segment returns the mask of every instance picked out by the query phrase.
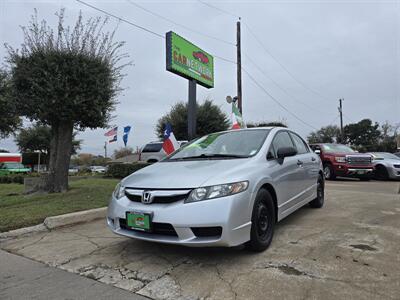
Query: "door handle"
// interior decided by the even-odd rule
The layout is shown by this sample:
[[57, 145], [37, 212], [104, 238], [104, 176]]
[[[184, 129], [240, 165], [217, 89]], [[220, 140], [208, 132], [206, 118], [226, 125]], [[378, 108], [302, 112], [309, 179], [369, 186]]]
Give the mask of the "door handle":
[[297, 163], [298, 166], [302, 166], [303, 164], [304, 163], [300, 160], [298, 160]]

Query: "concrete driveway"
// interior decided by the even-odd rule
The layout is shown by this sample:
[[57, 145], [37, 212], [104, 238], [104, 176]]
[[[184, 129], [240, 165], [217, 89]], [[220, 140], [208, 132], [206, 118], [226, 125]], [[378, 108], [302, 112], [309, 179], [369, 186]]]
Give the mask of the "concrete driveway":
[[155, 299], [303, 299], [310, 298], [321, 299], [400, 299], [400, 204], [399, 183], [386, 182], [333, 181], [327, 183], [326, 204], [323, 209], [303, 208], [277, 225], [273, 243], [269, 249], [262, 253], [251, 253], [240, 248], [188, 248], [144, 242], [115, 236], [107, 229], [103, 220], [1, 242], [1, 248], [20, 255]]

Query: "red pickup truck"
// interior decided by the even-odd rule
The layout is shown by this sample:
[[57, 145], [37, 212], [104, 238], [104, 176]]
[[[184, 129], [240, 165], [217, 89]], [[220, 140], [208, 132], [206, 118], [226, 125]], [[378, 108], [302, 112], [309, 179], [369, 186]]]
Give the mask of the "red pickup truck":
[[316, 153], [320, 155], [324, 170], [325, 178], [332, 181], [336, 176], [345, 177], [350, 177], [359, 178], [360, 180], [367, 181], [371, 179], [373, 170], [372, 156], [368, 154], [363, 154], [356, 152], [346, 145], [338, 144], [322, 143], [324, 144], [311, 144], [310, 146], [314, 151]]

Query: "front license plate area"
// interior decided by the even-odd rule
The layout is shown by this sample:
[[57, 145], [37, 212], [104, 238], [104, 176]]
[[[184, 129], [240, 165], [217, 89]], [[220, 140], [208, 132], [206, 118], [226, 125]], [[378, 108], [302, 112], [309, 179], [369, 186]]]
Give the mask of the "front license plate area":
[[127, 226], [132, 229], [137, 230], [149, 232], [153, 229], [151, 225], [152, 221], [152, 216], [150, 213], [138, 212], [127, 212], [126, 214], [126, 218]]
[[360, 175], [365, 173], [365, 171], [363, 170], [359, 170], [358, 169], [357, 174], [361, 174]]

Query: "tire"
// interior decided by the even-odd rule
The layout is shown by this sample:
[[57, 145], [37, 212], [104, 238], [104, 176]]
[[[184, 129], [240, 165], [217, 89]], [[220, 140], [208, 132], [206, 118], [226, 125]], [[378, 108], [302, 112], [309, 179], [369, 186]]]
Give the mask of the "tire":
[[389, 178], [389, 174], [385, 166], [381, 165], [377, 165], [375, 168], [375, 178], [379, 180], [388, 180]]
[[321, 174], [318, 176], [317, 185], [317, 197], [309, 203], [310, 207], [315, 208], [322, 208], [324, 204], [324, 190], [325, 184], [323, 176]]
[[259, 252], [263, 251], [269, 247], [273, 238], [275, 222], [276, 222], [274, 201], [270, 193], [265, 189], [260, 189], [257, 194], [253, 207], [251, 222], [252, 221], [250, 236], [250, 241], [246, 243], [246, 247], [251, 250]]
[[336, 179], [336, 175], [333, 168], [331, 164], [325, 164], [324, 167], [324, 175], [326, 180], [332, 180]]

